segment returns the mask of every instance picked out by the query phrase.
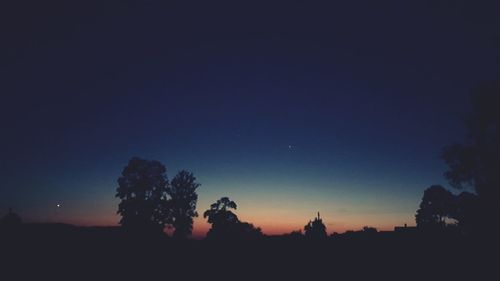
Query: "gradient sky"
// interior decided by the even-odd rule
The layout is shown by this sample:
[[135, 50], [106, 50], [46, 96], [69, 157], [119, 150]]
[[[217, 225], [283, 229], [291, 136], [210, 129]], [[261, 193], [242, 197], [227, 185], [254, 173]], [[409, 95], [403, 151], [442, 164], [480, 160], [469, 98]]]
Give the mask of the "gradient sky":
[[[277, 234], [300, 229], [320, 210], [329, 233], [361, 228], [364, 224], [386, 230], [407, 223], [411, 226], [424, 189], [433, 184], [448, 185], [442, 175], [446, 168], [439, 157], [442, 146], [463, 139], [462, 120], [468, 109], [468, 95], [473, 86], [497, 73], [498, 37], [498, 3], [486, 1], [481, 4], [464, 1], [416, 1], [412, 3], [360, 1], [322, 6], [305, 1], [286, 1], [273, 4], [257, 5], [252, 1], [221, 6], [170, 1], [12, 1], [1, 4], [0, 31], [2, 35], [0, 74], [1, 110], [0, 215], [12, 206], [26, 221], [53, 221], [87, 225], [116, 225], [119, 219], [116, 213], [118, 200], [114, 198], [117, 178], [132, 156], [158, 160], [164, 164], [171, 179], [180, 168], [192, 171], [200, 183], [198, 209], [201, 215], [220, 196], [228, 196], [238, 204], [237, 216], [262, 228], [265, 233]], [[209, 227], [201, 217], [195, 220], [195, 234], [201, 236]]]

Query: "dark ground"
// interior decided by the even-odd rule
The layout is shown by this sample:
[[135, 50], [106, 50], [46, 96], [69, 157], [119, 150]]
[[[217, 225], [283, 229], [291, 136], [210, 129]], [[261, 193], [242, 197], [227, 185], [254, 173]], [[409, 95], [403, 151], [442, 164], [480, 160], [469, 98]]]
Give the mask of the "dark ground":
[[0, 280], [42, 280], [59, 279], [72, 280], [77, 278], [118, 280], [122, 279], [151, 280], [214, 280], [268, 279], [275, 278], [279, 280], [292, 279], [313, 280], [317, 278], [327, 280], [351, 278], [356, 279], [366, 278], [404, 280], [497, 280], [492, 274], [498, 265], [498, 252], [496, 246], [482, 239], [447, 236], [430, 236], [389, 233], [360, 237], [329, 238], [323, 241], [312, 241], [288, 237], [268, 237], [255, 241], [232, 241], [212, 242], [204, 240], [175, 241], [164, 237], [157, 238], [130, 237], [117, 228], [81, 228], [65, 225], [25, 225], [14, 231], [3, 231], [1, 235], [2, 262]]

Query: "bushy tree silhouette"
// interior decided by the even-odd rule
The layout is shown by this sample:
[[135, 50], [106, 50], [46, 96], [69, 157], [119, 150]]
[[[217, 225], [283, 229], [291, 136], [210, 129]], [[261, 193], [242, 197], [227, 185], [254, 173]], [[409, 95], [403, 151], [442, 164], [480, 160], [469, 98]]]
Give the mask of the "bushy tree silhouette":
[[184, 170], [178, 173], [172, 180], [166, 191], [170, 196], [167, 206], [170, 220], [169, 221], [175, 229], [173, 235], [176, 238], [187, 238], [192, 232], [193, 222], [193, 218], [198, 216], [196, 209], [196, 205], [198, 197], [196, 190], [200, 185], [196, 180], [193, 174]]
[[500, 111], [498, 100], [500, 93], [500, 80], [498, 77], [496, 80], [483, 83], [474, 91], [472, 97], [472, 111], [466, 122], [467, 136], [465, 142], [461, 144], [455, 144], [445, 147], [442, 156], [450, 169], [444, 174], [453, 187], [460, 189], [472, 187], [477, 194], [481, 209], [481, 215], [476, 218], [481, 221], [484, 229], [489, 231], [493, 228], [499, 230], [498, 218], [500, 213]]
[[469, 235], [473, 233], [479, 227], [478, 223], [478, 219], [481, 215], [479, 212], [480, 208], [478, 198], [478, 196], [469, 192], [463, 192], [454, 198], [455, 203], [454, 208], [452, 213], [452, 217], [457, 220], [459, 228], [462, 234]]
[[166, 168], [158, 161], [152, 161], [134, 157], [123, 170], [122, 175], [118, 180], [118, 185], [116, 196], [121, 199], [117, 213], [123, 216], [119, 223], [124, 227], [139, 232], [155, 232], [162, 231], [170, 215], [165, 210], [165, 205], [167, 201], [167, 187]]
[[327, 238], [326, 227], [323, 223], [319, 213], [318, 211], [318, 215], [313, 221], [309, 221], [307, 225], [305, 225], [304, 230], [306, 238], [319, 239]]
[[260, 237], [262, 234], [261, 229], [254, 227], [251, 223], [241, 222], [236, 215], [230, 209], [236, 210], [237, 206], [235, 202], [226, 197], [222, 197], [210, 206], [210, 208], [204, 212], [204, 218], [208, 218], [208, 223], [213, 224], [207, 234], [208, 239], [226, 240], [245, 239], [252, 239]]
[[206, 210], [203, 215], [212, 226], [207, 234], [207, 238], [211, 238], [225, 236], [229, 235], [230, 229], [232, 225], [239, 223], [237, 216], [229, 209], [237, 210], [237, 206], [235, 202], [231, 200], [227, 197], [223, 197], [212, 204], [211, 203], [210, 209]]
[[452, 218], [454, 201], [453, 194], [440, 185], [433, 185], [425, 190], [420, 206], [415, 216], [416, 218], [417, 227], [424, 229], [443, 229], [446, 225], [446, 218]]
[[204, 212], [204, 218], [208, 218], [208, 223], [213, 224], [223, 224], [228, 223], [237, 222], [238, 220], [237, 216], [231, 211], [228, 209], [237, 209], [237, 206], [235, 202], [230, 200], [228, 197], [223, 197], [215, 202], [216, 203], [211, 204], [210, 208]]

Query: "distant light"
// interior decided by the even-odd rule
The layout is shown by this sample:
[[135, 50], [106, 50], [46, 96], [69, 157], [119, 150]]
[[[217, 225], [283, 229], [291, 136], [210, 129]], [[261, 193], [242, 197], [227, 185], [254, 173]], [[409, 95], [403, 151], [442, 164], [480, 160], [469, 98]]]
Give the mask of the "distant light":
[[61, 205], [59, 204], [55, 205], [58, 207], [56, 208], [60, 208]]

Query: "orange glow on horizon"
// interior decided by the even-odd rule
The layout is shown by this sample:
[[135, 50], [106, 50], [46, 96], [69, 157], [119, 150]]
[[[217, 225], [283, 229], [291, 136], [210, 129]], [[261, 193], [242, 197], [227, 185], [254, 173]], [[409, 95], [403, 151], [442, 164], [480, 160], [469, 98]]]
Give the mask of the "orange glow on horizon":
[[[236, 212], [241, 221], [252, 223], [256, 227], [260, 227], [263, 233], [267, 235], [279, 235], [291, 233], [293, 231], [302, 231], [307, 222], [315, 217], [315, 211], [310, 214], [305, 214], [301, 211], [292, 212], [294, 211], [276, 209], [272, 210], [255, 209], [250, 212]], [[393, 230], [395, 226], [400, 226], [405, 224], [414, 225], [413, 217], [402, 214], [353, 214], [333, 215], [326, 213], [321, 213], [321, 217], [327, 229], [327, 233], [331, 234], [335, 232], [340, 233], [350, 230], [359, 230], [366, 226], [376, 227], [379, 231]], [[54, 217], [50, 219], [32, 218], [27, 218], [26, 222], [55, 222], [66, 223], [81, 226], [119, 226], [120, 215], [115, 214], [106, 216], [98, 215], [79, 216], [74, 214], [61, 217]], [[193, 238], [204, 238], [211, 225], [201, 216], [194, 219], [193, 232]], [[172, 233], [171, 229], [166, 228], [166, 233]], [[274, 216], [270, 216], [271, 212]]]

